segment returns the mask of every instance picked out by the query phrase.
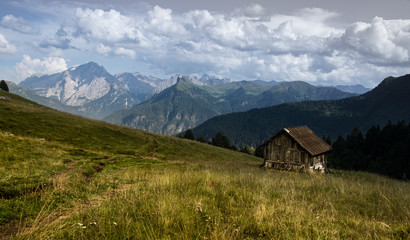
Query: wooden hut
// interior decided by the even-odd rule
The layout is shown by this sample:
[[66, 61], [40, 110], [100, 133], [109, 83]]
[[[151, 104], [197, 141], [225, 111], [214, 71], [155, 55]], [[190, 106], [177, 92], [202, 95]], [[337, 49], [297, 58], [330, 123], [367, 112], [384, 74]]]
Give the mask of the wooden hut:
[[264, 164], [265, 168], [273, 168], [285, 170], [308, 171], [326, 172], [326, 154], [333, 149], [320, 138], [310, 129], [306, 126], [299, 126], [301, 127], [285, 128], [283, 129], [265, 143], [263, 144], [264, 150]]

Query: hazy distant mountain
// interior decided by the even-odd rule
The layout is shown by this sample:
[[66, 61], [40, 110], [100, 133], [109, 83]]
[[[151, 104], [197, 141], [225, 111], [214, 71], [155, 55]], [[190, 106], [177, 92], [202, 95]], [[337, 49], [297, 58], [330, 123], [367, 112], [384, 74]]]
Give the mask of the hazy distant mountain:
[[141, 95], [140, 98], [141, 100], [145, 100], [144, 98], [148, 95], [152, 93], [152, 92], [159, 83], [163, 81], [163, 80], [158, 78], [145, 76], [139, 73], [123, 73], [119, 74], [116, 74], [115, 77], [118, 87], [124, 90], [132, 92]]
[[211, 86], [206, 85], [202, 83], [196, 84], [191, 81], [193, 76], [183, 76], [179, 75], [175, 77], [177, 83], [166, 89], [145, 102], [138, 105], [129, 110], [119, 111], [107, 117], [105, 120], [113, 123], [165, 134], [175, 134], [198, 125], [211, 117], [227, 113], [241, 111], [246, 111], [250, 109], [269, 106], [291, 101], [301, 101], [315, 99], [336, 99], [353, 96], [353, 94], [342, 92], [334, 88], [318, 87], [302, 82], [287, 82], [272, 86], [270, 85], [260, 85], [252, 81], [233, 82]]
[[232, 144], [241, 145], [259, 145], [274, 135], [276, 132], [285, 127], [307, 125], [320, 136], [324, 134], [330, 135], [334, 139], [339, 135], [343, 135], [349, 133], [354, 127], [359, 126], [365, 131], [369, 127], [377, 124], [384, 125], [390, 120], [394, 122], [401, 120], [410, 121], [410, 79], [410, 75], [406, 75], [398, 78], [391, 77], [387, 78], [374, 89], [362, 95], [338, 100], [316, 101], [307, 101], [282, 104], [266, 108], [255, 109], [245, 112], [228, 114], [212, 118], [192, 130], [196, 137], [202, 136], [206, 139], [214, 137], [217, 132], [221, 132], [229, 138]]
[[277, 82], [272, 80], [272, 81], [255, 80], [254, 80], [253, 82], [259, 84], [259, 85], [270, 86], [276, 85], [282, 82]]
[[229, 83], [231, 80], [227, 78], [221, 78], [213, 76], [209, 76], [208, 74], [203, 74], [201, 78], [199, 78], [199, 81], [205, 84], [205, 85], [214, 86]]
[[362, 94], [367, 92], [371, 90], [370, 88], [366, 88], [363, 86], [359, 84], [355, 85], [338, 85], [334, 87], [342, 91], [347, 92], [359, 94]]
[[214, 76], [210, 76], [206, 74], [205, 74], [200, 78], [199, 78], [194, 75], [189, 75], [175, 74], [170, 78], [163, 81], [159, 83], [158, 84], [153, 92], [154, 93], [158, 93], [176, 84], [178, 80], [178, 79], [183, 78], [189, 81], [190, 81], [196, 85], [201, 86], [207, 85], [210, 86], [214, 86], [222, 84], [225, 84], [230, 82], [230, 80], [226, 78], [218, 78]]
[[[357, 94], [362, 94], [367, 92], [371, 90], [370, 88], [367, 88], [359, 84], [355, 84], [357, 85], [345, 85], [329, 86], [326, 87], [333, 87], [342, 91], [345, 92]], [[272, 81], [254, 80], [253, 82], [258, 84], [260, 85], [271, 86], [276, 85], [282, 83], [287, 83], [284, 81], [280, 82]], [[325, 87], [320, 85], [319, 85], [316, 87]], [[293, 81], [296, 82], [302, 82], [300, 81]]]
[[273, 86], [268, 90], [262, 93], [262, 97], [260, 99], [256, 104], [255, 107], [267, 107], [283, 103], [290, 102], [296, 102], [310, 100], [331, 100], [344, 98], [354, 96], [356, 95], [354, 94], [343, 92], [335, 88], [331, 87], [317, 87], [301, 81], [295, 81], [293, 82], [286, 82], [278, 84]]

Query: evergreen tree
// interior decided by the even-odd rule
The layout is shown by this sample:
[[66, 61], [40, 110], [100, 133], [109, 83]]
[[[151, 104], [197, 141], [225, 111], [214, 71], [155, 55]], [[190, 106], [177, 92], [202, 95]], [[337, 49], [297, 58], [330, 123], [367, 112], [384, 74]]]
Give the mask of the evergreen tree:
[[205, 140], [203, 136], [201, 136], [197, 138], [197, 141], [200, 142], [205, 143]]
[[357, 128], [354, 128], [351, 134], [347, 135], [346, 140], [347, 155], [351, 157], [345, 159], [345, 161], [348, 167], [348, 169], [355, 170], [366, 170], [367, 166], [363, 152], [364, 146], [364, 137], [359, 127], [355, 127]]
[[346, 163], [344, 160], [344, 156], [346, 152], [346, 145], [345, 140], [342, 136], [338, 136], [337, 140], [332, 144], [333, 152], [329, 155], [328, 160], [328, 167], [331, 168], [343, 169], [347, 169]]
[[230, 149], [230, 146], [229, 139], [220, 132], [218, 132], [214, 138], [212, 140], [212, 145], [221, 147], [225, 148]]
[[396, 124], [388, 123], [382, 130], [378, 125], [370, 128], [364, 138], [359, 128], [355, 128], [345, 139], [340, 136], [333, 144], [334, 151], [329, 155], [328, 164], [329, 168], [336, 168], [352, 170], [358, 170], [374, 172], [401, 179], [408, 180], [410, 175], [410, 126], [403, 121], [401, 121]]
[[360, 151], [364, 146], [364, 137], [360, 129], [360, 127], [355, 127], [357, 128], [354, 128], [351, 134], [349, 134], [346, 138], [346, 144], [347, 148], [357, 151]]
[[194, 136], [193, 131], [190, 129], [189, 129], [185, 132], [184, 137], [186, 139], [194, 140], [195, 139]]
[[327, 143], [327, 144], [332, 145], [332, 142], [330, 136], [329, 136], [325, 134], [325, 136], [324, 134], [322, 139]]
[[392, 141], [393, 143], [393, 125], [390, 120], [387, 125], [382, 129], [380, 139], [381, 143], [380, 144], [381, 149], [379, 150], [383, 153], [385, 153], [391, 146]]
[[380, 153], [379, 149], [380, 145], [380, 133], [381, 135], [380, 126], [378, 125], [370, 128], [366, 134], [364, 146], [364, 149], [366, 153], [374, 154], [378, 154]]
[[5, 91], [9, 92], [9, 89], [7, 83], [3, 80], [1, 80], [0, 83], [0, 89]]
[[334, 145], [332, 145], [335, 151], [339, 151], [340, 152], [344, 151], [346, 148], [346, 146], [345, 141], [343, 137], [339, 135], [337, 139], [333, 144]]
[[255, 150], [255, 156], [257, 157], [264, 158], [264, 147], [262, 145], [258, 146]]
[[231, 145], [230, 149], [234, 151], [238, 151], [238, 149], [235, 145]]

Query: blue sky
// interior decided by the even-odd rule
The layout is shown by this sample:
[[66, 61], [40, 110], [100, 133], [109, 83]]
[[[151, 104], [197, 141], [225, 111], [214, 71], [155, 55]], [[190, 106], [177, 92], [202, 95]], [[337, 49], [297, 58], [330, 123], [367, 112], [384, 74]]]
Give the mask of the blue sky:
[[175, 73], [190, 74], [201, 74], [206, 73], [236, 80], [253, 79], [284, 81], [300, 80], [319, 85], [360, 84], [372, 88], [388, 75], [399, 76], [410, 72], [410, 0], [397, 0], [389, 1], [373, 0], [353, 1], [295, 0], [215, 1], [160, 0], [142, 1], [120, 0], [115, 1], [101, 0], [73, 1], [18, 0], [0, 2], [0, 78], [18, 82], [33, 74], [50, 74], [63, 71], [69, 67], [93, 61], [102, 65], [111, 73], [134, 72], [166, 78]]

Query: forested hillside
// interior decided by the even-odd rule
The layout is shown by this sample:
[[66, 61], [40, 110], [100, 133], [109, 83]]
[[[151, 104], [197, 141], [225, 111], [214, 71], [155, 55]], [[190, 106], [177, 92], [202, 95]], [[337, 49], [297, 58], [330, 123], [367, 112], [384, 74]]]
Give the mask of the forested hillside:
[[345, 137], [339, 136], [332, 146], [334, 150], [330, 155], [328, 161], [328, 167], [333, 168], [350, 170], [374, 172], [404, 180], [410, 180], [410, 124], [406, 124], [403, 120], [395, 124], [389, 123], [382, 128], [379, 125], [371, 127], [364, 135], [359, 127], [354, 128], [352, 132]]
[[398, 78], [391, 77], [387, 78], [371, 91], [362, 95], [345, 99], [324, 101], [307, 101], [283, 104], [266, 108], [256, 109], [241, 113], [234, 113], [216, 117], [208, 120], [192, 130], [195, 136], [201, 136], [207, 139], [213, 138], [217, 132], [221, 132], [228, 137], [232, 144], [239, 146], [246, 145], [258, 146], [268, 139], [281, 129], [287, 127], [306, 125], [320, 136], [327, 134], [334, 140], [340, 135], [345, 135], [351, 131], [354, 127], [359, 126], [365, 131], [372, 126], [377, 124], [384, 125], [390, 120], [394, 122], [402, 120], [410, 121], [410, 94], [410, 75], [406, 75]]

